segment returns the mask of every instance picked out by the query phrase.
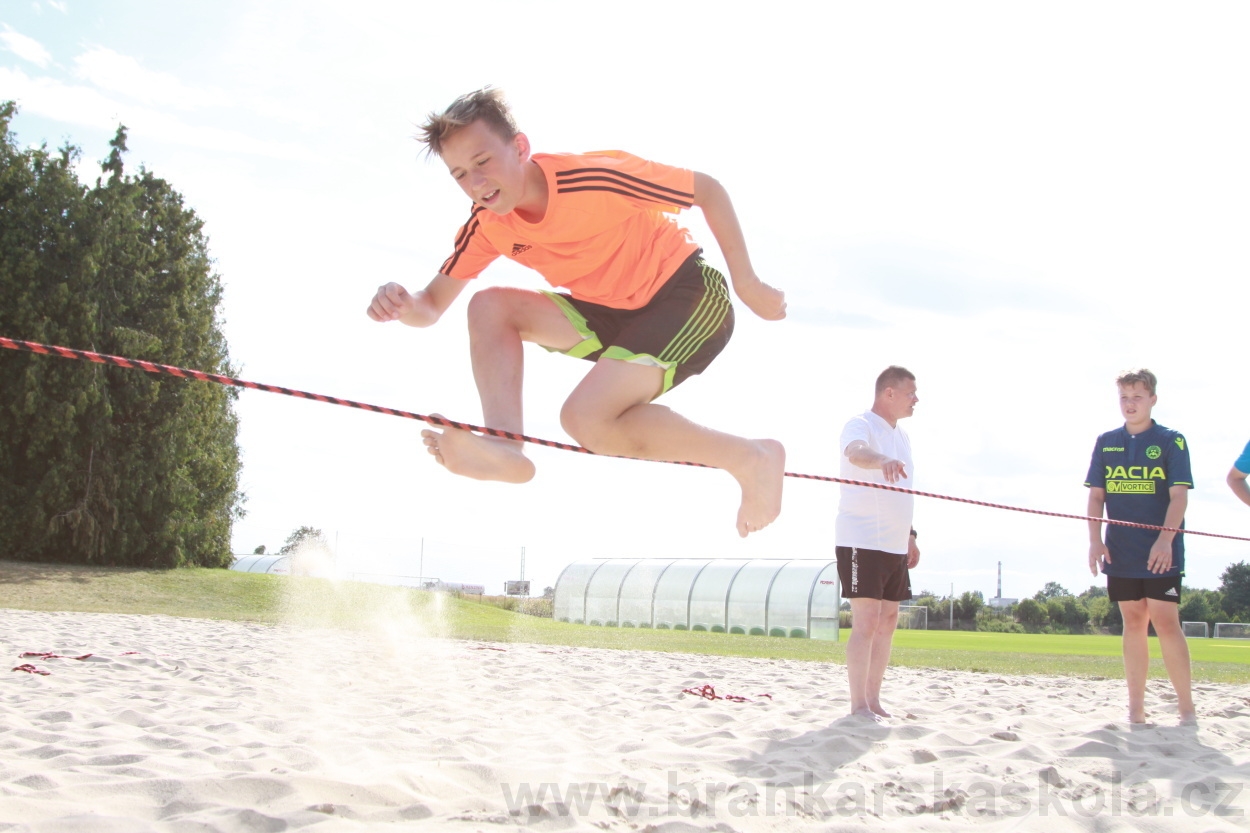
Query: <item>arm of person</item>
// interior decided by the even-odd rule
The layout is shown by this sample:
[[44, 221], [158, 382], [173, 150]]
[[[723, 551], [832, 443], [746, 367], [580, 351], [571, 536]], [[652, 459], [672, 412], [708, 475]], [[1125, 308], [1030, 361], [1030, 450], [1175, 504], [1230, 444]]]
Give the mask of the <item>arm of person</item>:
[[1230, 470], [1227, 476], [1227, 482], [1233, 493], [1245, 504], [1250, 505], [1250, 486], [1247, 482], [1248, 474], [1241, 471], [1234, 466]]
[[[1161, 531], [1151, 548], [1147, 567], [1153, 573], [1162, 573], [1171, 569], [1173, 560], [1173, 543], [1177, 532]], [[1183, 521], [1187, 506], [1188, 486], [1174, 485], [1169, 488], [1169, 502], [1163, 526], [1177, 529]]]
[[367, 311], [369, 318], [379, 322], [400, 321], [408, 326], [427, 327], [437, 322], [467, 285], [469, 281], [453, 278], [440, 273], [424, 289], [411, 294], [402, 285], [392, 282], [379, 287]]
[[917, 545], [917, 539], [915, 535], [910, 534], [908, 540], [907, 565], [908, 569], [913, 569], [918, 565], [920, 558], [920, 552]]
[[867, 443], [862, 440], [855, 440], [848, 444], [843, 452], [853, 465], [865, 469], [879, 469], [888, 483], [894, 483], [907, 477], [904, 464], [900, 461], [872, 450]]
[[[1101, 562], [1111, 563], [1111, 557], [1103, 539], [1103, 528], [1104, 524], [1099, 521], [1089, 520], [1089, 567], [1093, 575], [1097, 576]], [[1087, 508], [1087, 516], [1091, 518], [1103, 518], [1106, 490], [1098, 487], [1090, 487]]]
[[726, 261], [735, 294], [755, 313], [766, 320], [779, 320], [785, 317], [786, 307], [784, 293], [760, 280], [751, 264], [742, 230], [727, 191], [716, 179], [696, 171], [694, 175], [694, 195], [693, 204], [701, 209]]

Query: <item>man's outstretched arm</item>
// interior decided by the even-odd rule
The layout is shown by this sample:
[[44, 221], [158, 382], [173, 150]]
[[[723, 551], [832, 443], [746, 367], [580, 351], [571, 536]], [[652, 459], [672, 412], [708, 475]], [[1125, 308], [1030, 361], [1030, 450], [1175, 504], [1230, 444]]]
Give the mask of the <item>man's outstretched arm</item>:
[[871, 449], [867, 443], [862, 440], [854, 440], [848, 444], [844, 450], [844, 454], [850, 462], [858, 468], [867, 469], [877, 469], [881, 470], [886, 481], [891, 484], [908, 477], [904, 463], [899, 460], [887, 456]]

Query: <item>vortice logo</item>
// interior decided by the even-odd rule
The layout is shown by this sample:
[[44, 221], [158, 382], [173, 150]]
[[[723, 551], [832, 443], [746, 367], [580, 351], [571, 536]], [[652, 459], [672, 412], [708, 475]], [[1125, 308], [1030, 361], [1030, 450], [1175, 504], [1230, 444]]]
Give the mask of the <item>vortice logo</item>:
[[1106, 484], [1106, 491], [1110, 494], [1156, 494], [1156, 485], [1154, 481], [1108, 481]]

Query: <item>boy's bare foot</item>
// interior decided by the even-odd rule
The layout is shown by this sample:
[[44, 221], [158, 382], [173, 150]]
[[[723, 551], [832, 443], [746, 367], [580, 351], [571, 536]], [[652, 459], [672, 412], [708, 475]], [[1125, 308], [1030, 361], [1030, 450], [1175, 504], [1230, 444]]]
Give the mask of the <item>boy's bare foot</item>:
[[851, 717], [856, 717], [877, 723], [882, 723], [885, 718], [869, 708], [865, 707], [860, 709], [852, 711], [850, 714]]
[[1179, 717], [1179, 725], [1184, 726], [1195, 726], [1199, 724], [1196, 716], [1196, 712], [1182, 712]]
[[883, 718], [889, 718], [894, 716], [881, 706], [880, 703], [876, 703], [869, 706], [870, 710], [875, 714]]
[[532, 479], [535, 473], [535, 466], [521, 451], [520, 442], [494, 437], [478, 435], [466, 430], [447, 428], [441, 432], [429, 429], [422, 430], [421, 435], [428, 452], [450, 472], [475, 479], [516, 483], [523, 483]]
[[1146, 718], [1144, 707], [1140, 708], [1130, 708], [1127, 718], [1129, 723], [1138, 724], [1144, 724], [1148, 722]]
[[740, 537], [746, 537], [749, 533], [763, 529], [778, 517], [781, 508], [785, 463], [785, 450], [781, 443], [768, 439], [754, 441], [757, 448], [754, 457], [744, 469], [733, 473], [742, 490], [742, 499], [736, 524]]

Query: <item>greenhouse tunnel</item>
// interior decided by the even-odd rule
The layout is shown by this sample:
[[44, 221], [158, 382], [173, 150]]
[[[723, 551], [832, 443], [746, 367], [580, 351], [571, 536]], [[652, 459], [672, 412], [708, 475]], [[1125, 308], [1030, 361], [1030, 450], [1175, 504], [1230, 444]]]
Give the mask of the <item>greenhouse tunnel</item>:
[[553, 615], [557, 621], [600, 626], [647, 628], [837, 640], [840, 597], [836, 566], [833, 560], [797, 559], [599, 559], [574, 562], [562, 570], [555, 587]]

